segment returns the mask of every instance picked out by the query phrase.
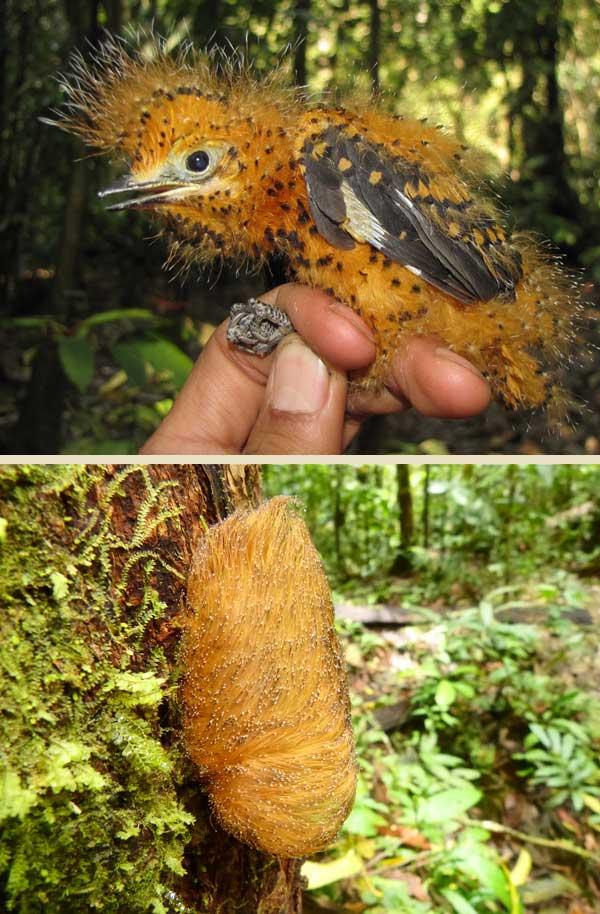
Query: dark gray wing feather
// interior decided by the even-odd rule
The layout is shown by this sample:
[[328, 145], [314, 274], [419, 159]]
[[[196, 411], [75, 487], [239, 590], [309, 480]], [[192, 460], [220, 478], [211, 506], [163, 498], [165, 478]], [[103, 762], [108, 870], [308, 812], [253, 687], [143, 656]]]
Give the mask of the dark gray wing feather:
[[[355, 245], [350, 231], [364, 232], [364, 226], [354, 225], [348, 214], [344, 194], [350, 192], [372, 217], [365, 240], [392, 260], [407, 266], [428, 282], [464, 303], [489, 300], [500, 294], [514, 297], [514, 287], [521, 275], [519, 255], [495, 258], [492, 272], [478, 247], [467, 239], [450, 237], [428, 214], [428, 207], [435, 207], [450, 221], [454, 218], [464, 220], [459, 204], [438, 200], [431, 194], [423, 198], [405, 193], [407, 186], [429, 188], [429, 177], [419, 165], [397, 157], [393, 161], [382, 145], [375, 145], [356, 135], [349, 136], [343, 127], [327, 127], [318, 139], [305, 142], [302, 160], [304, 166], [311, 213], [320, 233], [336, 247], [349, 249]], [[480, 215], [475, 225], [483, 231], [494, 224], [492, 219]]]

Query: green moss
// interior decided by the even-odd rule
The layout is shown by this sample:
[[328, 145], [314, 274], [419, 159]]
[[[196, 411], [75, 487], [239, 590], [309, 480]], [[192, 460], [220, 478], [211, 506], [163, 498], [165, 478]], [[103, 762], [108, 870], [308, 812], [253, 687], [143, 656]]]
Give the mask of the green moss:
[[[161, 508], [161, 486], [153, 487], [145, 469], [128, 468], [111, 482], [103, 504], [92, 510], [85, 508], [87, 491], [105, 472], [101, 467], [91, 473], [76, 467], [14, 467], [0, 473], [2, 532], [0, 549], [0, 909], [25, 914], [69, 914], [73, 912], [166, 912], [178, 908], [168, 886], [182, 870], [182, 856], [193, 819], [177, 798], [178, 776], [183, 767], [180, 747], [166, 738], [161, 722], [165, 705], [178, 688], [172, 668], [159, 645], [154, 647], [140, 672], [138, 655], [149, 623], [165, 610], [148, 583], [139, 606], [124, 605], [125, 578], [133, 573], [143, 582], [164, 560], [144, 545], [149, 532], [173, 514]], [[133, 534], [125, 543], [111, 534], [108, 519], [111, 500], [122, 497], [123, 477], [137, 471], [146, 496]], [[130, 553], [116, 588], [110, 578], [114, 550]], [[69, 533], [74, 516], [89, 519], [77, 537]]]

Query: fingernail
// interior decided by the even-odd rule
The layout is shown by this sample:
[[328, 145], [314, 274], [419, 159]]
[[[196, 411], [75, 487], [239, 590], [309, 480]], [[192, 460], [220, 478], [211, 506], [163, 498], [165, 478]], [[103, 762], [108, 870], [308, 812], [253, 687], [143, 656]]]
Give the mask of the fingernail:
[[324, 407], [329, 395], [330, 377], [327, 367], [315, 353], [299, 340], [293, 340], [285, 343], [278, 349], [269, 382], [268, 400], [271, 407], [279, 411], [293, 413], [315, 413]]
[[454, 363], [470, 371], [470, 372], [478, 377], [483, 379], [483, 376], [479, 370], [470, 362], [453, 351], [443, 347], [440, 347], [435, 350], [435, 356]]
[[371, 342], [375, 343], [375, 337], [370, 329], [358, 315], [347, 306], [334, 300], [329, 305], [330, 309], [349, 323]]

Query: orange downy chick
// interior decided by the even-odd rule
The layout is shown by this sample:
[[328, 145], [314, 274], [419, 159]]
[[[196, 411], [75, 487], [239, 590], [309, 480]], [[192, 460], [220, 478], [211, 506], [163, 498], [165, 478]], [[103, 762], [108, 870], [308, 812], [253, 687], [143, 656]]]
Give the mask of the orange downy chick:
[[116, 40], [108, 40], [89, 64], [77, 56], [63, 84], [69, 100], [55, 124], [78, 135], [99, 151], [115, 153], [128, 163], [130, 173], [107, 193], [125, 192], [129, 198], [113, 207], [148, 209], [161, 221], [170, 247], [169, 262], [209, 264], [224, 258], [240, 265], [259, 265], [274, 253], [286, 255], [291, 279], [322, 288], [360, 313], [375, 333], [378, 355], [368, 372], [355, 376], [354, 385], [376, 389], [383, 385], [390, 356], [409, 335], [433, 335], [477, 366], [498, 396], [511, 408], [548, 406], [551, 421], [560, 420], [571, 402], [556, 380], [556, 368], [566, 361], [574, 345], [579, 304], [577, 286], [533, 241], [522, 235], [509, 236], [494, 205], [476, 190], [481, 180], [479, 159], [453, 137], [418, 120], [388, 115], [373, 101], [370, 107], [349, 102], [344, 108], [311, 104], [301, 92], [286, 85], [281, 71], [260, 82], [242, 64], [217, 65], [209, 58], [189, 52], [172, 59], [157, 44], [152, 60]]
[[198, 547], [188, 583], [188, 610], [184, 623], [183, 660], [186, 672], [183, 690], [185, 746], [203, 776], [214, 814], [222, 826], [243, 841], [273, 855], [286, 858], [307, 856], [325, 848], [334, 838], [352, 806], [356, 776], [348, 694], [343, 663], [333, 625], [333, 609], [327, 580], [307, 527], [289, 498], [272, 499], [254, 511], [235, 514], [209, 531]]

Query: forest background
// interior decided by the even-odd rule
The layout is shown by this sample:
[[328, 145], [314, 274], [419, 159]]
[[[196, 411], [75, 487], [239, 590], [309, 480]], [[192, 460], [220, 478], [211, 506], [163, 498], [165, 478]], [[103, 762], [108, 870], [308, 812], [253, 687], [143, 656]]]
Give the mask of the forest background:
[[[164, 246], [143, 241], [152, 231], [143, 215], [106, 213], [95, 193], [108, 179], [111, 166], [104, 160], [83, 156], [80, 144], [37, 120], [62, 100], [56, 77], [73, 50], [99, 41], [105, 28], [118, 34], [128, 27], [153, 27], [174, 49], [189, 38], [199, 47], [217, 44], [246, 49], [260, 72], [271, 70], [286, 46], [291, 77], [314, 92], [335, 89], [381, 90], [391, 110], [416, 114], [446, 125], [468, 143], [477, 143], [489, 156], [489, 173], [516, 223], [550, 239], [572, 267], [582, 271], [590, 311], [600, 282], [600, 233], [598, 165], [600, 134], [600, 10], [596, 0], [263, 0], [85, 0], [0, 0], [0, 296], [5, 340], [0, 358], [0, 451], [7, 453], [133, 453], [163, 417], [212, 328], [225, 317], [230, 304], [277, 283], [274, 276], [245, 277], [225, 270], [213, 286], [196, 276], [179, 285], [161, 271]], [[441, 453], [599, 453], [599, 359], [590, 351], [570, 373], [567, 383], [591, 408], [558, 438], [547, 439], [544, 417], [516, 421], [496, 404], [481, 418], [457, 424], [408, 416], [371, 420], [354, 446], [356, 453], [412, 452]]]

